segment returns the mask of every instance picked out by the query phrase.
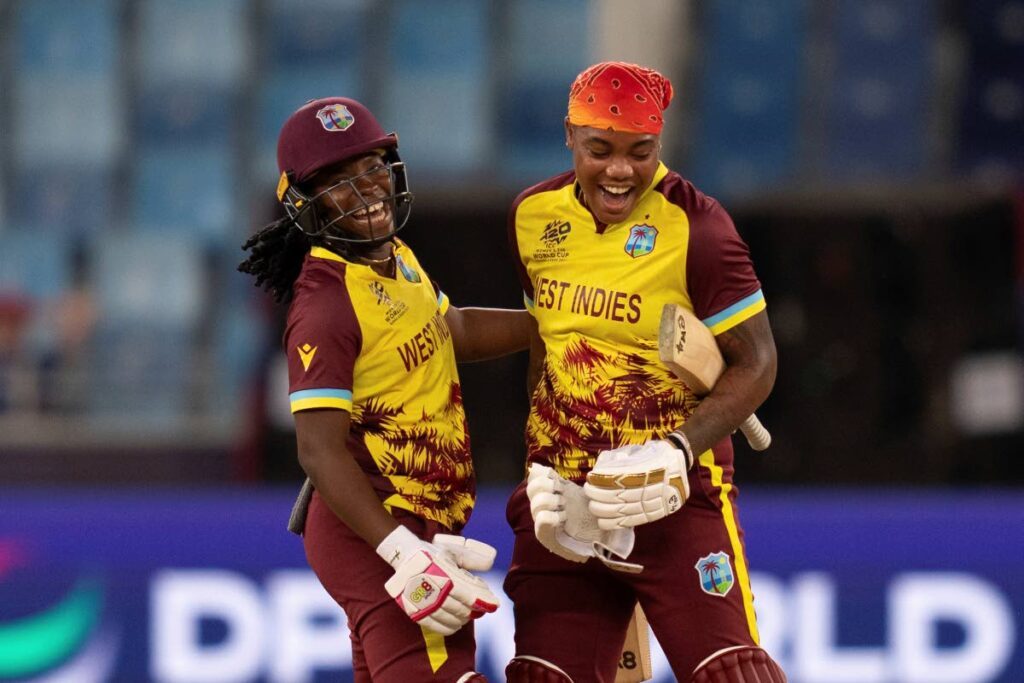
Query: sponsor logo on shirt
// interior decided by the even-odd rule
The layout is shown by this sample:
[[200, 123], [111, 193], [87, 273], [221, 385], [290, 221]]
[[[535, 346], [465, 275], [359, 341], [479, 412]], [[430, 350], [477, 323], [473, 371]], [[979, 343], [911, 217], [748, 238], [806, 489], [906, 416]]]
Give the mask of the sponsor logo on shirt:
[[571, 225], [568, 221], [557, 219], [547, 224], [540, 236], [541, 246], [536, 249], [533, 254], [534, 259], [538, 261], [564, 260], [568, 255], [568, 251], [563, 245], [571, 231]]
[[313, 358], [317, 351], [318, 347], [312, 346], [308, 343], [306, 343], [301, 346], [296, 347], [305, 372], [308, 371]]
[[649, 254], [654, 250], [656, 238], [658, 234], [657, 228], [644, 224], [639, 224], [631, 227], [624, 248], [626, 252], [633, 258], [637, 258]]

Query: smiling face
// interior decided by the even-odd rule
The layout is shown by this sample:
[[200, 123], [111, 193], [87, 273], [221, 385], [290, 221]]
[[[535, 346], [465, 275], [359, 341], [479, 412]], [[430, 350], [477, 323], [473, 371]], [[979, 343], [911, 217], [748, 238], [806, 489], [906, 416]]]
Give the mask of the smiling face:
[[572, 150], [574, 169], [586, 204], [601, 223], [610, 224], [626, 220], [653, 179], [659, 164], [660, 136], [655, 134], [619, 132], [572, 125], [566, 121], [566, 144]]
[[328, 167], [318, 172], [306, 183], [309, 188], [311, 201], [315, 203], [328, 234], [342, 232], [344, 237], [353, 237], [358, 240], [373, 241], [387, 237], [394, 233], [394, 203], [392, 199], [392, 180], [390, 168], [380, 152], [370, 152]]

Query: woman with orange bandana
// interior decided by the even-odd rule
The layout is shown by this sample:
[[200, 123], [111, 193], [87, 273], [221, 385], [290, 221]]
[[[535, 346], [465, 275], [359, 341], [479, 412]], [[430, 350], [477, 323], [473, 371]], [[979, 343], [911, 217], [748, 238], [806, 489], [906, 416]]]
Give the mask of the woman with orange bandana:
[[[509, 681], [614, 681], [620, 652], [635, 605], [640, 604], [678, 680], [780, 683], [786, 676], [759, 643], [734, 483], [731, 434], [769, 395], [776, 373], [776, 354], [763, 295], [746, 246], [723, 207], [660, 161], [663, 114], [674, 96], [670, 81], [655, 70], [620, 62], [603, 62], [586, 69], [571, 86], [565, 132], [574, 168], [523, 191], [515, 200], [509, 216], [509, 237], [527, 303], [536, 323], [529, 369], [531, 407], [526, 428], [528, 478], [511, 495], [506, 513], [515, 533], [515, 549], [504, 589], [515, 605], [516, 655], [505, 672]], [[711, 392], [701, 399], [659, 361], [658, 338], [662, 307], [670, 302], [688, 308], [712, 331], [728, 366]], [[602, 477], [626, 484], [612, 492], [594, 485]]]

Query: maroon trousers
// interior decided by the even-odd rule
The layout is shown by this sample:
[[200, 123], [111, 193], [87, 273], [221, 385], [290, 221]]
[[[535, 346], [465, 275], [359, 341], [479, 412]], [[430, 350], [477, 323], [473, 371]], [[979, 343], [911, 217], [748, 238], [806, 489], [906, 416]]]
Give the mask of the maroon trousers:
[[722, 486], [722, 468], [697, 464], [690, 473], [691, 497], [680, 511], [659, 521], [636, 527], [636, 546], [627, 561], [644, 565], [644, 572], [631, 574], [610, 570], [594, 558], [583, 564], [567, 561], [549, 552], [536, 540], [524, 482], [513, 493], [507, 505], [507, 518], [515, 533], [514, 557], [503, 588], [514, 604], [516, 654], [543, 658], [564, 669], [575, 681], [612, 682], [615, 677], [619, 655], [635, 602], [639, 601], [677, 679], [685, 681], [704, 658], [725, 647], [756, 644], [757, 633], [735, 500], [735, 489], [729, 482]]
[[[384, 585], [394, 570], [367, 544], [330, 511], [318, 494], [314, 492], [306, 522], [304, 542], [308, 562], [329, 594], [343, 609], [348, 619], [352, 643], [354, 678], [355, 683], [404, 683], [436, 681], [453, 682], [467, 672], [475, 670], [475, 641], [472, 621], [449, 637], [426, 633], [406, 615], [385, 590]], [[451, 533], [439, 525], [430, 523], [402, 510], [394, 510], [392, 515], [421, 538], [431, 539], [436, 532]]]

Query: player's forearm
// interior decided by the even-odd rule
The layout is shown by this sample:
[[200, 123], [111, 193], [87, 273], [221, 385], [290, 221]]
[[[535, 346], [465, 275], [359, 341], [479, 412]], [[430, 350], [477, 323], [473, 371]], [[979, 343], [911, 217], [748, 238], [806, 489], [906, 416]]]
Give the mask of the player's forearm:
[[695, 454], [703, 453], [736, 430], [744, 420], [756, 410], [767, 397], [771, 389], [774, 373], [763, 372], [759, 373], [737, 368], [727, 368], [711, 393], [704, 398], [682, 428]]
[[304, 470], [328, 508], [358, 535], [375, 548], [398, 524], [386, 510], [364, 474], [349, 453], [329, 453], [321, 446], [305, 443], [299, 440], [299, 460]]
[[742, 422], [761, 405], [770, 393], [775, 381], [777, 366], [776, 352], [767, 315], [762, 312], [719, 336], [717, 340], [726, 362], [726, 368], [712, 390], [703, 400], [683, 428], [695, 453], [702, 453], [736, 430]]
[[456, 353], [456, 359], [460, 362], [470, 362], [492, 359], [526, 349], [529, 343], [532, 318], [526, 310], [483, 308], [461, 308], [454, 310], [450, 309], [448, 318]]

